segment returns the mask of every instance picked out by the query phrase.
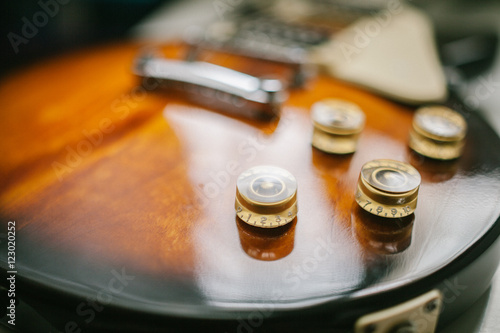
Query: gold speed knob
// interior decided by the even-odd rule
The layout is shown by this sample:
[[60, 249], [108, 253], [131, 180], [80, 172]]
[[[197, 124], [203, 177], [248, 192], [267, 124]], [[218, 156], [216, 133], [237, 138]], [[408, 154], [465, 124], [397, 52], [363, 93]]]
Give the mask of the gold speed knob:
[[371, 214], [388, 218], [399, 218], [407, 216], [411, 214], [415, 211], [417, 203], [418, 192], [421, 180], [419, 172], [411, 165], [403, 162], [392, 160], [381, 159], [371, 161], [363, 165], [359, 178], [355, 198], [360, 207]]
[[365, 120], [365, 115], [358, 105], [347, 101], [332, 98], [330, 99], [325, 99], [315, 103], [312, 107], [312, 113], [311, 115], [314, 128], [313, 131], [312, 145], [316, 148], [327, 153], [340, 154], [346, 154], [353, 153], [356, 149], [359, 135], [364, 126]]
[[284, 169], [273, 166], [257, 166], [244, 171], [237, 180], [235, 207], [237, 216], [244, 222], [253, 226], [264, 228], [274, 228], [285, 225], [293, 220], [297, 214], [297, 183], [295, 178], [291, 173]]
[[467, 125], [465, 119], [458, 113], [449, 108], [442, 106], [430, 106], [420, 108], [416, 111], [413, 120], [413, 126], [410, 133], [409, 144], [410, 148], [420, 154], [434, 159], [447, 160], [458, 158], [461, 154], [467, 129]]

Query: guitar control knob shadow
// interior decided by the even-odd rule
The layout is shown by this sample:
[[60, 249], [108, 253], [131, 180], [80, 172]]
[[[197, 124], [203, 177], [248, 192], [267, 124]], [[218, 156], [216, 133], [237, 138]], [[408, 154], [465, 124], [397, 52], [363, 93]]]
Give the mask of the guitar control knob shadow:
[[236, 217], [236, 223], [238, 230], [241, 245], [246, 254], [255, 259], [265, 261], [274, 261], [288, 256], [292, 251], [294, 247], [294, 242], [295, 228], [297, 221], [297, 217], [290, 223], [278, 228], [266, 228], [268, 229], [259, 228], [249, 225], [243, 221], [238, 217]]

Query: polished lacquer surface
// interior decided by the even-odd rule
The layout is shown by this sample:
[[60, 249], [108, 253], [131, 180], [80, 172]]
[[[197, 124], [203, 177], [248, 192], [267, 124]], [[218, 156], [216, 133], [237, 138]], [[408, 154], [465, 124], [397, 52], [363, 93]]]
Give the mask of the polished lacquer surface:
[[[407, 143], [414, 110], [321, 75], [309, 80], [303, 88], [292, 90], [281, 111], [281, 117], [267, 122], [237, 118], [190, 103], [170, 92], [158, 90], [154, 81], [145, 81], [131, 74], [132, 63], [140, 48], [135, 45], [119, 45], [58, 58], [32, 67], [4, 79], [0, 87], [0, 153], [2, 157], [0, 201], [2, 224], [15, 219], [17, 227], [17, 268], [19, 277], [77, 295], [97, 295], [119, 271], [130, 277], [122, 291], [113, 297], [112, 303], [138, 310], [187, 316], [229, 317], [231, 310], [256, 308], [263, 303], [290, 309], [324, 301], [366, 295], [394, 288], [438, 271], [473, 245], [496, 221], [500, 213], [500, 140], [476, 114], [465, 113], [469, 129], [462, 158], [449, 162], [434, 162], [409, 151]], [[357, 181], [362, 164], [379, 158], [400, 160], [412, 164], [422, 176], [417, 208], [405, 247], [394, 250], [389, 236], [371, 237], [388, 229], [356, 228], [351, 218]], [[279, 229], [258, 230], [236, 219], [234, 203], [237, 176], [244, 170], [260, 164], [278, 166], [291, 172], [297, 180], [298, 216], [293, 222]], [[367, 117], [354, 155], [329, 155], [311, 147], [310, 106], [324, 98], [341, 98], [359, 105]], [[221, 54], [210, 54], [204, 59], [258, 76], [272, 71], [285, 75], [282, 69]], [[182, 57], [183, 48], [164, 48], [169, 57]], [[7, 256], [2, 252], [0, 266], [7, 270]]]

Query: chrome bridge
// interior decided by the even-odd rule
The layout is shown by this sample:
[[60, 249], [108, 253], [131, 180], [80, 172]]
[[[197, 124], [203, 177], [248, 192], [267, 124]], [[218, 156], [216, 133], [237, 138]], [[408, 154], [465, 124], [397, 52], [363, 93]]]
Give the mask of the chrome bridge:
[[284, 91], [281, 81], [274, 79], [262, 79], [230, 69], [202, 61], [187, 61], [166, 59], [155, 55], [148, 55], [137, 58], [134, 70], [136, 75], [146, 78], [158, 79], [162, 87], [181, 93], [196, 103], [239, 116], [267, 119], [278, 116], [281, 103], [286, 99], [287, 95]]

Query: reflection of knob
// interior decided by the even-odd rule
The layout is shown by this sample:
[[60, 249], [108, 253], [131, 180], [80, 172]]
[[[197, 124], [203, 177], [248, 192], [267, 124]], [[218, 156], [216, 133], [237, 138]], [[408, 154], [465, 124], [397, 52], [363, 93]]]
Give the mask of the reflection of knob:
[[294, 245], [294, 239], [296, 220], [283, 227], [269, 229], [255, 228], [243, 222], [238, 217], [236, 222], [240, 238], [241, 245], [244, 251], [251, 257], [258, 260], [267, 261], [274, 261], [285, 257], [292, 252]]
[[415, 214], [395, 219], [376, 216], [365, 211], [357, 204], [353, 204], [353, 208], [351, 214], [351, 220], [354, 234], [357, 238], [362, 246], [373, 253], [382, 254], [386, 255], [399, 253], [407, 249], [411, 245], [413, 224], [415, 218]]
[[326, 99], [315, 103], [312, 107], [312, 119], [314, 127], [312, 145], [316, 148], [327, 153], [340, 154], [346, 154], [353, 153], [356, 149], [359, 135], [363, 128], [365, 120], [365, 116], [362, 110], [355, 104], [350, 102], [337, 99]]
[[448, 160], [448, 161], [432, 159], [419, 154], [414, 151], [409, 151], [408, 158], [411, 165], [418, 169], [423, 181], [435, 183], [443, 182], [450, 179], [457, 173], [458, 169], [458, 165], [456, 160]]
[[398, 161], [380, 159], [382, 160], [374, 160], [363, 165], [360, 174], [356, 194], [356, 200], [360, 207], [371, 214], [386, 218], [400, 218], [411, 214], [416, 210], [417, 199], [421, 178], [417, 170], [409, 164]]
[[409, 146], [419, 154], [435, 159], [444, 160], [450, 160], [460, 157], [464, 144], [464, 140], [467, 129], [467, 125], [465, 119], [458, 113], [446, 107], [440, 106], [422, 107], [416, 111], [413, 121], [413, 127], [410, 133]]
[[295, 178], [289, 171], [273, 166], [258, 166], [247, 170], [240, 175], [237, 181], [235, 207], [237, 216], [244, 222], [253, 226], [264, 228], [275, 228], [286, 224], [292, 221], [297, 215], [297, 183]]

